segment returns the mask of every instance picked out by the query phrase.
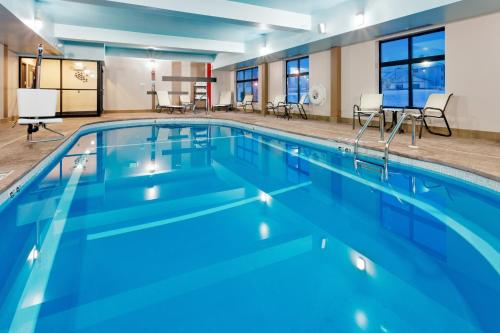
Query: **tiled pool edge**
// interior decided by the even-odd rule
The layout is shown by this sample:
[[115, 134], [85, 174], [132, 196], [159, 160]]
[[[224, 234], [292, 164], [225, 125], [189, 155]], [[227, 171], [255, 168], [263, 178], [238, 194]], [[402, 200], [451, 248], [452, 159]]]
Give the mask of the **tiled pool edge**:
[[[239, 121], [220, 118], [187, 118], [181, 118], [159, 119], [149, 118], [139, 119], [107, 120], [99, 121], [82, 125], [76, 130], [49, 154], [42, 159], [30, 170], [11, 183], [4, 191], [0, 193], [0, 208], [9, 199], [15, 197], [20, 190], [27, 185], [49, 164], [51, 163], [53, 158], [59, 154], [70, 145], [73, 144], [76, 138], [88, 131], [100, 130], [122, 126], [135, 125], [137, 126], [155, 124], [207, 124], [228, 126], [235, 127], [255, 132], [261, 134], [273, 136], [279, 139], [292, 140], [307, 145], [312, 145], [318, 147], [325, 147], [331, 149], [340, 149], [350, 153], [353, 145], [347, 141], [336, 139], [328, 139], [310, 135], [300, 134], [284, 130]], [[493, 191], [500, 192], [500, 182], [496, 180], [465, 170], [435, 162], [420, 160], [403, 156], [396, 154], [391, 154], [389, 159], [393, 162], [408, 166], [416, 167], [439, 174], [467, 181], [472, 184], [486, 188]], [[383, 153], [375, 149], [360, 146], [360, 154], [370, 154], [378, 157], [382, 157]]]

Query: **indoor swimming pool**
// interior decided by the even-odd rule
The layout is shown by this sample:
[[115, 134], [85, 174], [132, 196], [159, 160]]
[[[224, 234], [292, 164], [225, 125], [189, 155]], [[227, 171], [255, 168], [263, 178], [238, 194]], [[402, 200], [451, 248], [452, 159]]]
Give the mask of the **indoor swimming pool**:
[[500, 324], [500, 192], [449, 176], [391, 162], [388, 181], [380, 179], [380, 170], [370, 167], [355, 168], [352, 154], [341, 147], [296, 140], [246, 126], [219, 122], [142, 122], [100, 124], [83, 128], [41, 167], [39, 172], [0, 205], [0, 332], [400, 332], [496, 332]]

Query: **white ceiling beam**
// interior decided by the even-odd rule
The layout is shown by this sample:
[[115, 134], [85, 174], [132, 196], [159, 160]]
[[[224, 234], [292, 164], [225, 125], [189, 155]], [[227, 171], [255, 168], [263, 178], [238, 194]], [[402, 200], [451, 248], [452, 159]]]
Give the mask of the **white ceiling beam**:
[[226, 0], [107, 0], [107, 2], [139, 6], [185, 13], [214, 17], [223, 19], [236, 20], [261, 25], [265, 25], [290, 29], [307, 30], [311, 30], [312, 20], [310, 15], [304, 14], [278, 9]]
[[132, 46], [136, 46], [146, 48], [153, 48], [179, 50], [191, 52], [236, 53], [245, 53], [245, 43], [226, 41], [165, 35], [132, 32], [120, 30], [105, 29], [70, 25], [54, 24], [54, 35], [57, 39], [62, 40], [85, 42], [91, 42]]

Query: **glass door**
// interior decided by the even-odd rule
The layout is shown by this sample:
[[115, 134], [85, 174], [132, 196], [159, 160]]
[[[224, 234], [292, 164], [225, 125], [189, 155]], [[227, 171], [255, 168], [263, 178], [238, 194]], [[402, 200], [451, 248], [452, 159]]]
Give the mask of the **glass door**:
[[[99, 116], [102, 110], [102, 63], [97, 61], [71, 60], [63, 59], [43, 59], [42, 61], [40, 89], [54, 89], [59, 91], [58, 108], [60, 116]], [[22, 88], [32, 88], [36, 60], [35, 58], [21, 57], [20, 64], [19, 86]]]

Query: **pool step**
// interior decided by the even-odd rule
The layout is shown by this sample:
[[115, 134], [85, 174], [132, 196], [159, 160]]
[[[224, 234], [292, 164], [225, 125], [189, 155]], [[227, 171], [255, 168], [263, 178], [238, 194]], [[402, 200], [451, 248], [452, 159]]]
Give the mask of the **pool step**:
[[361, 159], [357, 158], [356, 160], [355, 158], [355, 168], [362, 167], [371, 170], [379, 172], [383, 172], [384, 168], [384, 165], [373, 161]]

